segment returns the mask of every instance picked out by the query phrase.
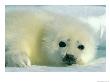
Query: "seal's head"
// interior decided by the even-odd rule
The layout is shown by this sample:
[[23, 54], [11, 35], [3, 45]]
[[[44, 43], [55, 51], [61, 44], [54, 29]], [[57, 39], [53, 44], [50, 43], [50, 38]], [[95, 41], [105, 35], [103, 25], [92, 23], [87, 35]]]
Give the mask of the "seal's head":
[[95, 56], [95, 51], [96, 49], [95, 40], [92, 32], [89, 28], [88, 30], [88, 25], [78, 22], [77, 22], [70, 24], [69, 22], [69, 24], [62, 22], [64, 23], [60, 23], [56, 25], [52, 24], [53, 25], [54, 25], [53, 27], [47, 30], [46, 31], [44, 35], [43, 42], [43, 49], [45, 52], [44, 56], [45, 55], [47, 55], [48, 58], [52, 64], [57, 65], [64, 65], [81, 64], [85, 64], [92, 60]]

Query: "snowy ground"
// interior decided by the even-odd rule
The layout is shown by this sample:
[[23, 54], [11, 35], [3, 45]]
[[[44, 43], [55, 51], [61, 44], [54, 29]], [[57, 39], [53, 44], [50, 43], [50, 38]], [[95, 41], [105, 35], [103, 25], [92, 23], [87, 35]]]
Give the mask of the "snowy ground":
[[[26, 68], [20, 68], [12, 67], [14, 68], [10, 67], [6, 68], [6, 72], [105, 72], [105, 62], [103, 62], [101, 63], [96, 65], [84, 67], [85, 66], [77, 66], [63, 67], [54, 67], [40, 66], [33, 66], [29, 68], [30, 67]], [[101, 62], [103, 60], [102, 58]]]
[[[86, 66], [81, 66], [77, 65], [66, 67], [53, 67], [41, 66], [33, 65], [32, 67], [24, 68], [10, 67], [6, 67], [5, 70], [7, 72], [25, 72], [23, 71], [28, 72], [26, 71], [31, 72], [72, 72], [70, 71], [75, 72], [102, 72], [106, 71], [106, 40], [105, 36], [106, 38], [105, 22], [103, 18], [105, 15], [105, 6], [39, 6], [36, 8], [36, 6], [34, 6], [33, 9], [35, 8], [35, 9], [40, 8], [46, 10], [50, 11], [55, 13], [68, 15], [71, 16], [79, 17], [84, 21], [91, 24], [94, 29], [94, 30], [97, 34], [97, 36], [99, 40], [98, 45], [99, 45], [96, 59], [90, 64]], [[17, 7], [13, 7], [10, 9], [17, 9]], [[22, 9], [24, 8], [23, 6]]]

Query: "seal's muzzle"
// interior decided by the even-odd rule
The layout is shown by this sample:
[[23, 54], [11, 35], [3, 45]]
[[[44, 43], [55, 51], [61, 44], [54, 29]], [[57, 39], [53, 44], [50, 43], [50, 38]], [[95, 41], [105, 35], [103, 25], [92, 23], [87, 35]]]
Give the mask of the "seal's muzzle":
[[63, 62], [68, 65], [76, 64], [76, 58], [73, 56], [75, 55], [67, 54], [66, 55], [63, 59]]

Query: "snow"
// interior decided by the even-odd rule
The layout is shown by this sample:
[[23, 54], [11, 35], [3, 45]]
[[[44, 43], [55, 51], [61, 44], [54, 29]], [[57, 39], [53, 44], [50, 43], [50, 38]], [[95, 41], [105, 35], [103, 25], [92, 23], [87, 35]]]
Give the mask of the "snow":
[[[23, 68], [15, 67], [6, 67], [5, 70], [7, 72], [102, 72], [106, 71], [106, 34], [105, 17], [105, 6], [33, 6], [29, 7], [29, 5], [27, 9], [31, 9], [36, 10], [40, 8], [41, 9], [55, 13], [69, 15], [67, 16], [77, 17], [83, 21], [88, 23], [92, 26], [94, 30], [97, 34], [97, 38], [99, 39], [98, 43], [98, 47], [97, 50], [98, 48], [96, 59], [93, 61], [88, 65], [84, 66], [80, 65], [76, 65], [65, 67], [54, 67], [42, 66], [34, 65], [31, 67], [21, 67]], [[11, 9], [19, 9], [19, 8], [15, 7], [12, 6]], [[20, 8], [21, 9], [25, 9], [27, 7], [23, 6], [21, 7]]]

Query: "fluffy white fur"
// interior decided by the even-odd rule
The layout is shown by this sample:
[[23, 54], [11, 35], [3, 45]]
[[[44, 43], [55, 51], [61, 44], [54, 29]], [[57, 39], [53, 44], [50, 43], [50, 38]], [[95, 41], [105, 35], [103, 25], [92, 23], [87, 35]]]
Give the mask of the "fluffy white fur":
[[[57, 66], [66, 66], [66, 65], [62, 60], [66, 54], [66, 53], [74, 55], [77, 58], [76, 63], [77, 64], [84, 64], [82, 65], [89, 63], [95, 57], [96, 47], [93, 31], [89, 28], [89, 25], [85, 24], [80, 21], [73, 18], [68, 17], [50, 13], [49, 12], [37, 11], [39, 12], [27, 11], [19, 11], [21, 10], [17, 11], [6, 12], [6, 47], [5, 49], [6, 53], [5, 58], [5, 62], [6, 66], [17, 66], [22, 67], [34, 65], [38, 65]], [[66, 47], [59, 47], [59, 42], [62, 41], [66, 43]], [[77, 48], [79, 44], [83, 44], [85, 46], [84, 50], [81, 50]]]

